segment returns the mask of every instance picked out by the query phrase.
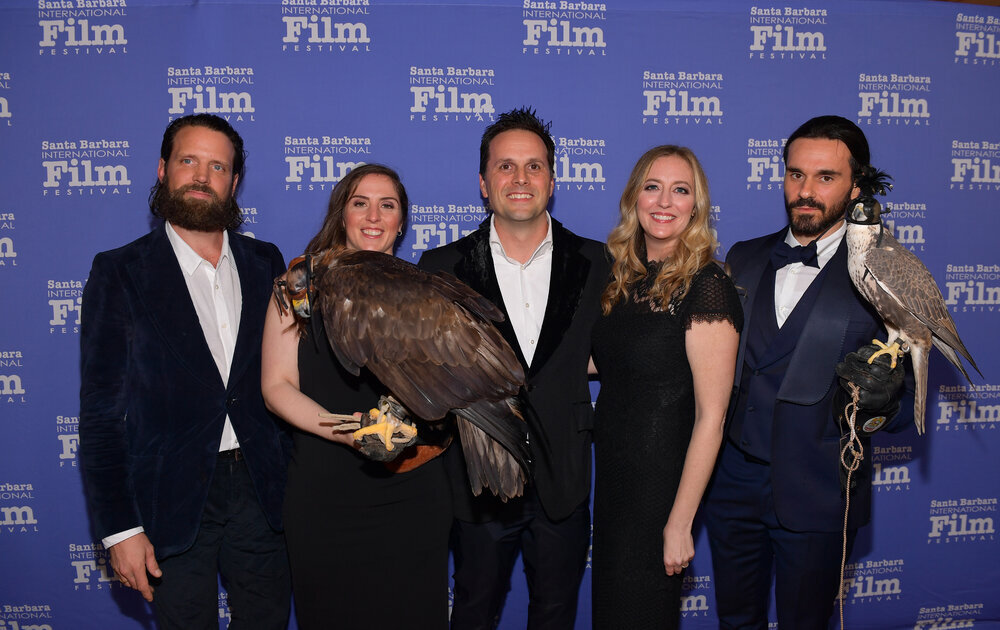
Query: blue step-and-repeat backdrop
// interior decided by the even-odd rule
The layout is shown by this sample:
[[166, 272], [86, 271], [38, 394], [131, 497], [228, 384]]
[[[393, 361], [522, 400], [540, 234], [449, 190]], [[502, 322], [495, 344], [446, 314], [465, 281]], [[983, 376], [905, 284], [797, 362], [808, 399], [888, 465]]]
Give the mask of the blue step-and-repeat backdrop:
[[[652, 144], [673, 143], [692, 146], [707, 168], [721, 248], [783, 225], [781, 146], [794, 127], [816, 114], [837, 113], [855, 120], [870, 138], [874, 164], [896, 177], [886, 222], [897, 238], [925, 261], [937, 280], [960, 332], [986, 376], [971, 386], [937, 352], [932, 356], [926, 434], [880, 435], [874, 442], [874, 524], [862, 531], [843, 578], [847, 626], [855, 628], [1000, 628], [1000, 556], [995, 529], [1000, 488], [1000, 363], [995, 329], [1000, 311], [1000, 256], [997, 252], [1000, 196], [1000, 8], [962, 4], [913, 1], [611, 1], [528, 0], [482, 3], [460, 0], [4, 0], [0, 10], [0, 630], [152, 627], [150, 612], [138, 596], [113, 580], [105, 551], [89, 531], [76, 457], [80, 299], [94, 253], [124, 244], [151, 229], [146, 199], [155, 176], [161, 133], [171, 118], [206, 111], [227, 117], [245, 138], [249, 156], [242, 201], [248, 233], [277, 244], [288, 259], [299, 253], [320, 223], [331, 187], [354, 165], [382, 161], [400, 170], [414, 203], [400, 257], [409, 261], [472, 230], [487, 215], [477, 187], [478, 137], [499, 112], [527, 104], [551, 121], [557, 152], [553, 215], [579, 234], [603, 240], [615, 221], [618, 196], [635, 159]], [[699, 526], [697, 554], [685, 579], [684, 629], [716, 627], [713, 579], [705, 533]], [[527, 601], [523, 577], [518, 569], [500, 627], [523, 628]], [[578, 628], [590, 627], [589, 574], [582, 588]], [[229, 610], [220, 592], [220, 626]]]

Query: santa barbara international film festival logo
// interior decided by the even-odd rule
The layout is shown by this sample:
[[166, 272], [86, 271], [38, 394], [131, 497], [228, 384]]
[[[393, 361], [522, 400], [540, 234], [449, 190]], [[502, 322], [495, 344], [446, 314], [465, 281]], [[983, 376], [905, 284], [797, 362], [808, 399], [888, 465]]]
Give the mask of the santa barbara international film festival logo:
[[682, 580], [681, 613], [681, 618], [698, 617], [708, 617], [710, 611], [709, 604], [712, 600], [711, 596], [712, 586], [712, 577], [707, 575], [689, 575], [685, 574]]
[[238, 229], [239, 233], [252, 238], [256, 238], [255, 227], [259, 220], [260, 214], [258, 207], [252, 207], [240, 206], [243, 224]]
[[913, 252], [924, 252], [926, 248], [924, 225], [927, 213], [927, 204], [920, 201], [899, 199], [892, 201], [882, 201], [883, 212], [882, 216], [883, 224], [896, 238], [900, 243]]
[[748, 167], [747, 190], [759, 191], [782, 190], [783, 186], [784, 170], [783, 153], [787, 138], [747, 138], [747, 161]]
[[606, 190], [606, 179], [604, 175], [604, 161], [607, 149], [607, 142], [604, 138], [554, 136], [553, 141], [555, 146], [554, 155], [554, 187], [555, 191], [593, 192]]
[[998, 502], [997, 497], [961, 497], [930, 501], [929, 512], [928, 544], [956, 543], [961, 542], [977, 543], [994, 540], [996, 531], [994, 518], [996, 514]]
[[5, 208], [0, 207], [0, 268], [8, 268], [17, 267], [17, 253], [14, 242], [15, 213]]
[[568, 57], [589, 57], [606, 56], [607, 47], [603, 25], [607, 20], [605, 3], [579, 2], [564, 0], [523, 0], [521, 18], [523, 27], [522, 54], [563, 56]]
[[1000, 60], [1000, 17], [991, 15], [982, 15], [957, 13], [955, 24], [955, 45], [954, 64], [997, 67]]
[[42, 196], [55, 197], [111, 195], [131, 194], [131, 183], [126, 162], [131, 158], [129, 141], [117, 138], [82, 138], [76, 139], [41, 140]]
[[7, 96], [2, 95], [6, 92], [11, 89], [11, 73], [6, 71], [0, 70], [0, 127], [8, 127], [12, 126], [12, 122], [13, 116], [10, 102]]
[[26, 391], [21, 375], [24, 365], [24, 355], [21, 349], [5, 349], [0, 351], [0, 402], [11, 404], [26, 402]]
[[879, 493], [904, 491], [910, 489], [910, 467], [913, 457], [912, 446], [908, 445], [875, 446], [872, 449], [872, 466], [873, 470], [872, 485], [874, 491]]
[[56, 431], [58, 459], [59, 468], [77, 468], [77, 453], [79, 442], [79, 416], [71, 416], [57, 415], [55, 420], [56, 422]]
[[721, 73], [681, 70], [643, 70], [641, 81], [642, 125], [723, 125], [723, 110], [720, 96], [723, 89], [724, 77]]
[[465, 66], [450, 66], [409, 66], [407, 79], [409, 86], [409, 120], [414, 122], [455, 123], [465, 122], [488, 123], [495, 121], [495, 111], [491, 90], [495, 87], [496, 69]]
[[901, 578], [904, 572], [904, 559], [895, 559], [884, 558], [864, 560], [844, 565], [844, 570], [840, 596], [848, 604], [854, 604], [898, 600], [902, 597]]
[[253, 122], [255, 110], [251, 92], [255, 86], [254, 67], [224, 66], [207, 65], [198, 67], [167, 67], [168, 121], [191, 114], [215, 114], [231, 122]]
[[72, 543], [68, 544], [68, 558], [73, 578], [72, 582], [76, 591], [82, 591], [103, 590], [111, 588], [117, 581], [110, 563], [109, 554], [100, 542], [77, 544]]
[[885, 73], [859, 73], [858, 91], [859, 105], [856, 122], [859, 126], [872, 125], [895, 125], [928, 127], [930, 123], [930, 114], [927, 97], [931, 91], [931, 77], [924, 75]]
[[819, 9], [791, 7], [767, 7], [751, 6], [749, 16], [750, 41], [749, 56], [751, 60], [784, 61], [802, 61], [825, 60], [827, 49], [824, 30], [827, 23], [828, 13], [826, 8]]
[[913, 626], [913, 630], [952, 630], [962, 628], [974, 628], [976, 621], [979, 621], [984, 609], [984, 603], [965, 602], [967, 603], [950, 603], [946, 605], [934, 606], [921, 606], [918, 611], [918, 615]]
[[33, 484], [4, 481], [0, 483], [0, 535], [22, 534], [38, 532], [38, 521], [34, 513], [32, 505], [35, 499]]
[[946, 264], [943, 293], [947, 307], [954, 313], [993, 313], [1000, 312], [1000, 286], [997, 282], [1000, 278], [1000, 264]]
[[51, 623], [52, 617], [52, 605], [47, 603], [3, 602], [0, 606], [0, 630], [53, 630]]
[[325, 135], [314, 132], [308, 135], [284, 136], [282, 147], [286, 169], [284, 191], [297, 191], [332, 190], [335, 185], [354, 168], [363, 164], [370, 158], [373, 147], [371, 137], [364, 135]]
[[127, 14], [126, 0], [38, 0], [38, 25], [40, 30], [39, 55], [114, 55], [127, 53], [127, 40], [124, 22]]
[[281, 51], [289, 53], [366, 53], [371, 51], [372, 42], [366, 20], [370, 13], [370, 0], [282, 0], [280, 9], [282, 26]]
[[50, 279], [45, 282], [44, 290], [47, 302], [50, 309], [49, 332], [52, 335], [78, 334], [81, 320], [82, 304], [82, 294], [86, 280], [66, 279], [58, 280]]
[[417, 259], [423, 251], [443, 246], [467, 235], [476, 230], [481, 222], [487, 218], [488, 212], [485, 206], [479, 203], [466, 204], [450, 202], [437, 202], [425, 205], [411, 204], [409, 214], [409, 229], [414, 232], [415, 240], [411, 250], [411, 259]]
[[1000, 191], [1000, 140], [996, 141], [989, 139], [972, 139], [952, 140], [950, 149], [951, 159], [951, 171], [949, 183], [950, 190], [973, 191]]
[[927, 406], [936, 412], [937, 416], [934, 426], [936, 432], [978, 431], [996, 430], [1000, 421], [1000, 384], [980, 384], [974, 385], [964, 383], [956, 385], [938, 385], [935, 398]]

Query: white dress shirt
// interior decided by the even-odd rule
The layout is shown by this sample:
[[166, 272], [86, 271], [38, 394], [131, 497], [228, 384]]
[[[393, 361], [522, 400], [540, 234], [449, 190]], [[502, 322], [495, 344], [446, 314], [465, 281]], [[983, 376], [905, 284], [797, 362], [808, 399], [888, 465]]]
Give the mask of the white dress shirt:
[[[774, 291], [775, 313], [778, 327], [781, 328], [801, 298], [822, 269], [826, 265], [836, 252], [846, 232], [846, 223], [842, 223], [840, 228], [817, 242], [817, 260], [819, 267], [807, 266], [800, 262], [792, 263], [776, 270]], [[794, 237], [789, 229], [786, 233], [785, 242], [793, 247], [801, 245]]]
[[[167, 236], [182, 271], [188, 291], [198, 317], [206, 341], [222, 379], [223, 384], [227, 384], [239, 326], [242, 306], [242, 296], [239, 276], [230, 246], [227, 232], [223, 232], [222, 253], [216, 267], [201, 257], [179, 236], [168, 222], [165, 226]], [[231, 422], [227, 414], [219, 447], [220, 452], [238, 448], [239, 444]], [[141, 526], [103, 538], [102, 543], [106, 548], [144, 531]]]
[[522, 263], [507, 256], [495, 230], [493, 216], [490, 221], [490, 246], [497, 279], [509, 319], [526, 362], [530, 367], [543, 321], [549, 292], [552, 262], [552, 225], [550, 216], [545, 212], [548, 227], [546, 236], [526, 262]]

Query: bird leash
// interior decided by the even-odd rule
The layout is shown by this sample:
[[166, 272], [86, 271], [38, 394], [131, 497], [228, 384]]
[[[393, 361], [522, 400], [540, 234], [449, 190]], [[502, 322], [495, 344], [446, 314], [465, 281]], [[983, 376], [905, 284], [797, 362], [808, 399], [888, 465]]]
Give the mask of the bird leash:
[[[840, 456], [840, 462], [846, 472], [845, 497], [845, 504], [842, 537], [842, 552], [838, 598], [839, 606], [840, 628], [844, 630], [844, 603], [845, 595], [843, 587], [848, 545], [848, 518], [850, 506], [851, 475], [859, 468], [864, 456], [864, 448], [857, 431], [855, 422], [860, 396], [860, 388], [852, 382], [848, 382], [852, 397], [851, 401], [845, 406], [844, 413], [849, 429], [849, 434], [841, 449]], [[845, 437], [842, 432], [841, 441]]]

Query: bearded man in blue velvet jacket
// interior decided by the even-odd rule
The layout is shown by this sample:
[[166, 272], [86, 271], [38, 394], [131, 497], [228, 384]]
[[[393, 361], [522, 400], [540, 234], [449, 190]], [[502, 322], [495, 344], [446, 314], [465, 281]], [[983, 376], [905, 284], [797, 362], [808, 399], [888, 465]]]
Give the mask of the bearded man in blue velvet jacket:
[[135, 242], [96, 255], [82, 301], [80, 461], [94, 532], [109, 550], [112, 568], [120, 582], [153, 603], [161, 628], [218, 628], [218, 573], [228, 592], [233, 628], [285, 628], [289, 616], [290, 584], [280, 518], [289, 440], [279, 422], [265, 410], [260, 389], [261, 335], [273, 279], [285, 269], [276, 246], [235, 233], [242, 216], [234, 198], [242, 178], [245, 155], [241, 136], [222, 118], [202, 113], [172, 121], [164, 133], [156, 183], [150, 196], [150, 209], [165, 222]]

